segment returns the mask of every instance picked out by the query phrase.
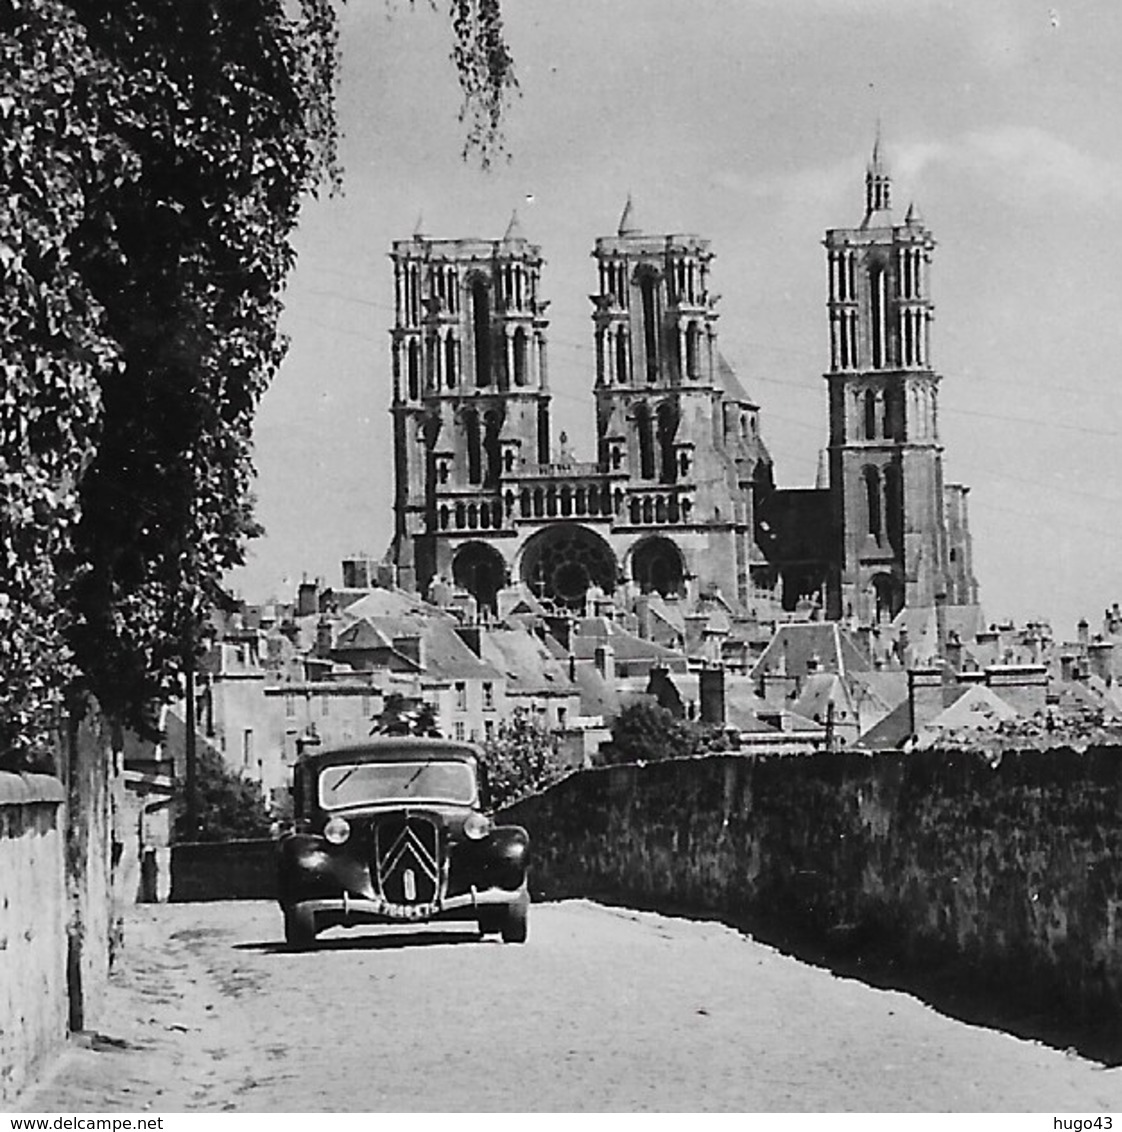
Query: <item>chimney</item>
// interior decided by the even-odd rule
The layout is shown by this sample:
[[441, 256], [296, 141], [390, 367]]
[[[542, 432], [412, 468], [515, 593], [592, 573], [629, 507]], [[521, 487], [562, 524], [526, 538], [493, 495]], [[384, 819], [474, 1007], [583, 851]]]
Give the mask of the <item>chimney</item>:
[[1074, 679], [1074, 667], [1075, 657], [1069, 653], [1065, 653], [1060, 656], [1061, 674], [1061, 680], [1068, 683]]
[[424, 638], [421, 634], [412, 634], [393, 638], [392, 645], [395, 650], [409, 659], [423, 671], [426, 667], [426, 650]]
[[650, 595], [642, 594], [635, 599], [634, 610], [638, 624], [637, 635], [644, 639], [651, 639], [651, 622]]
[[938, 666], [908, 670], [908, 679], [910, 730], [913, 735], [918, 734], [921, 729], [943, 711], [943, 672]]
[[957, 673], [961, 670], [963, 658], [963, 645], [956, 631], [952, 630], [948, 633], [944, 651], [945, 658], [952, 669]]
[[370, 589], [370, 564], [367, 558], [355, 556], [357, 557], [342, 560], [342, 580], [344, 589]]
[[459, 624], [455, 626], [455, 631], [460, 638], [472, 651], [476, 657], [482, 657], [481, 628], [478, 624], [470, 625]]
[[604, 680], [609, 683], [614, 683], [616, 676], [614, 650], [610, 644], [606, 642], [596, 646], [594, 653], [594, 663]]
[[726, 720], [725, 683], [725, 669], [719, 665], [701, 669], [699, 675], [700, 709], [702, 722], [724, 727]]
[[1095, 640], [1088, 645], [1088, 657], [1090, 670], [1092, 674], [1109, 683], [1113, 674], [1113, 656], [1114, 646], [1112, 641]]
[[319, 582], [304, 580], [299, 585], [297, 593], [297, 616], [311, 616], [318, 612]]
[[1085, 618], [1081, 618], [1077, 626], [1077, 639], [1079, 644], [1085, 647], [1089, 644], [1089, 624]]
[[332, 626], [330, 620], [322, 616], [317, 623], [316, 629], [315, 656], [322, 658], [328, 657], [331, 651], [333, 642]]

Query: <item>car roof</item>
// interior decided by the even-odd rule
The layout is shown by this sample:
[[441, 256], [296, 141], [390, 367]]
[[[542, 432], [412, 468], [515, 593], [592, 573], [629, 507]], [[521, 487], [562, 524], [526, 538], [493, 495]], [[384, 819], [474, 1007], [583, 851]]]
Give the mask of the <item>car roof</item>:
[[424, 738], [408, 736], [384, 736], [353, 743], [334, 745], [321, 750], [307, 751], [298, 759], [303, 765], [317, 767], [342, 763], [415, 761], [422, 758], [469, 762], [479, 760], [479, 749], [470, 744], [437, 738]]

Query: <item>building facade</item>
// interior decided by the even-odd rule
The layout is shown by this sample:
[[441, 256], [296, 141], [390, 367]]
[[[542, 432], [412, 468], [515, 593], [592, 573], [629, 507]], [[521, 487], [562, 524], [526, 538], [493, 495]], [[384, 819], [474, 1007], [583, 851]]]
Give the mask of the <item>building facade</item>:
[[562, 436], [552, 442], [547, 358], [548, 304], [541, 296], [542, 257], [514, 216], [502, 240], [432, 239], [421, 233], [392, 245], [397, 310], [392, 334], [395, 443], [395, 533], [391, 556], [399, 584], [425, 594], [438, 582], [471, 594], [483, 611], [500, 612], [503, 591], [528, 592], [546, 608], [583, 610], [603, 594], [631, 600], [648, 592], [692, 604], [718, 597], [737, 613], [766, 620], [808, 602], [830, 616], [868, 622], [892, 620], [904, 607], [976, 602], [964, 487], [944, 485], [937, 422], [938, 376], [931, 366], [929, 272], [934, 241], [913, 207], [899, 225], [891, 218], [891, 184], [877, 146], [867, 172], [865, 217], [858, 227], [827, 232], [831, 342], [828, 482], [796, 491], [777, 489], [756, 405], [719, 351], [709, 242], [694, 235], [644, 233], [629, 198], [615, 234], [595, 241], [597, 284], [593, 305], [596, 460], [578, 464]]

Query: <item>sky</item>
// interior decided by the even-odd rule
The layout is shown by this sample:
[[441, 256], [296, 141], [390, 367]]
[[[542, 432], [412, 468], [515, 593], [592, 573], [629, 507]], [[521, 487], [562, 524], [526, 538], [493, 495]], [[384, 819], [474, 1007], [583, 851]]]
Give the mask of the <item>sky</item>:
[[1071, 640], [1080, 616], [1098, 628], [1104, 607], [1122, 599], [1122, 379], [1122, 127], [1122, 4], [1108, 0], [504, 0], [505, 25], [521, 89], [504, 120], [507, 156], [488, 171], [461, 156], [464, 134], [444, 1], [353, 0], [341, 9], [343, 193], [306, 202], [283, 322], [291, 350], [260, 406], [255, 433], [258, 515], [267, 532], [228, 581], [248, 601], [289, 598], [303, 575], [340, 585], [340, 559], [361, 551], [381, 558], [393, 533], [389, 334], [394, 301], [389, 246], [421, 225], [429, 236], [500, 238], [516, 208], [528, 239], [543, 247], [543, 293], [550, 301], [549, 364], [557, 433], [565, 429], [578, 458], [594, 458], [592, 294], [595, 238], [614, 234], [628, 193], [646, 232], [693, 232], [713, 242], [713, 290], [720, 294], [719, 346], [761, 408], [761, 426], [781, 487], [812, 486], [827, 424], [824, 371], [828, 363], [824, 230], [857, 225], [863, 212], [864, 170], [879, 123], [900, 217], [913, 200], [935, 236], [933, 362], [941, 374], [940, 425], [946, 480], [967, 483], [980, 600], [990, 621], [1048, 619], [1059, 637]]

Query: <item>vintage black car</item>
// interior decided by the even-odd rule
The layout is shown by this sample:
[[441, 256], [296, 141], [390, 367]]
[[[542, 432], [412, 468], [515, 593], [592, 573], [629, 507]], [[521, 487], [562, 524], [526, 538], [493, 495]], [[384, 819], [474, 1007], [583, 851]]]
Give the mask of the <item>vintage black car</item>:
[[522, 943], [527, 939], [529, 898], [527, 871], [529, 844], [527, 832], [519, 826], [495, 826], [486, 814], [485, 778], [475, 746], [438, 739], [377, 737], [364, 742], [303, 754], [294, 767], [295, 829], [278, 841], [278, 896], [283, 912], [286, 943], [295, 949], [313, 946], [317, 932], [331, 926], [379, 923], [417, 923], [438, 920], [474, 920], [482, 934], [499, 934], [505, 942]]

